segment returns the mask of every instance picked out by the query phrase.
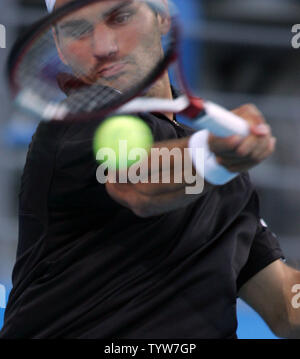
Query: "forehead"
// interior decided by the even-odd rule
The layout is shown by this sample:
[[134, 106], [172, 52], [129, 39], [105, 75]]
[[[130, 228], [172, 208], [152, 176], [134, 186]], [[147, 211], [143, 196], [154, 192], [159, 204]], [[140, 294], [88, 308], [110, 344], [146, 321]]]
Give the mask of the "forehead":
[[[134, 8], [139, 9], [144, 8], [144, 1], [138, 0], [99, 0], [97, 1], [87, 2], [87, 6], [84, 6], [73, 12], [58, 20], [58, 24], [62, 24], [69, 21], [74, 20], [88, 20], [89, 22], [93, 22], [100, 21], [111, 15], [124, 9]], [[72, 2], [72, 0], [59, 0], [57, 7], [62, 6]]]
[[[96, 3], [94, 4], [102, 4], [100, 5], [105, 6], [104, 4], [106, 3], [108, 6], [108, 3], [112, 4], [113, 3], [119, 3], [130, 2], [127, 0], [99, 0], [94, 2]], [[76, 0], [56, 0], [55, 5], [55, 9], [56, 9], [62, 6], [75, 1]], [[88, 5], [88, 2], [87, 3]]]
[[56, 8], [60, 7], [67, 4], [68, 3], [69, 3], [73, 0], [56, 0], [55, 7]]

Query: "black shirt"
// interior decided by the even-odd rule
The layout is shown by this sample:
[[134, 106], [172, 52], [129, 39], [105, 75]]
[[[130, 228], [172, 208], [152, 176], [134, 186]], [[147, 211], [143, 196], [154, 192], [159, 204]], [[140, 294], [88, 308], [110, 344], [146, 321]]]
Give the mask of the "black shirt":
[[[83, 123], [41, 123], [29, 148], [20, 191], [20, 230], [16, 264], [13, 271], [13, 286], [6, 309], [4, 326], [0, 334], [0, 338], [116, 338], [150, 339], [165, 338], [235, 338], [237, 325], [236, 314], [236, 301], [238, 289], [252, 276], [282, 255], [277, 239], [269, 230], [261, 225], [258, 198], [246, 173], [221, 187], [215, 187], [189, 206], [163, 215], [150, 218], [140, 218], [111, 199], [106, 192], [105, 187], [96, 181], [97, 164], [92, 151], [92, 137], [98, 122]], [[193, 131], [185, 127], [176, 125], [163, 116], [158, 117], [150, 114], [142, 114], [143, 118], [150, 126], [157, 141], [189, 136]]]

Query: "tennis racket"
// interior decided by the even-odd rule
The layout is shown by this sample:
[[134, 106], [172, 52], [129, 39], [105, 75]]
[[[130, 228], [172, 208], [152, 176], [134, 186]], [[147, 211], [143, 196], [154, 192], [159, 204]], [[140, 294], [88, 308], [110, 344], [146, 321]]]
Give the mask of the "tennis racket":
[[[30, 29], [13, 47], [8, 63], [9, 82], [17, 105], [34, 115], [40, 121], [59, 121], [97, 119], [113, 114], [131, 114], [144, 112], [180, 114], [185, 116], [187, 124], [196, 130], [205, 129], [218, 136], [225, 137], [237, 134], [246, 137], [249, 133], [249, 127], [246, 121], [217, 105], [193, 95], [186, 84], [181, 66], [179, 50], [182, 39], [179, 17], [173, 2], [166, 0], [80, 0], [69, 2], [35, 24]], [[181, 94], [174, 99], [170, 94], [168, 69], [175, 67]]]

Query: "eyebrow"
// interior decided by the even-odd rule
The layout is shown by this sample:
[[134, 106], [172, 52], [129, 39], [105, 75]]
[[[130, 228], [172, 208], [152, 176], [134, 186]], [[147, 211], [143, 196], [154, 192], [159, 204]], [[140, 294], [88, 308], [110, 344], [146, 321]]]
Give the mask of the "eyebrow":
[[[134, 0], [127, 0], [121, 4], [116, 5], [114, 6], [110, 9], [106, 11], [102, 14], [102, 19], [108, 18], [116, 12], [124, 8], [133, 4]], [[85, 24], [89, 24], [89, 21], [85, 19], [75, 19], [73, 20], [66, 20], [68, 21], [62, 23], [59, 27], [61, 29], [76, 27]]]
[[86, 20], [82, 20], [78, 19], [79, 20], [70, 20], [66, 22], [61, 24], [62, 25], [58, 24], [58, 28], [63, 30], [63, 29], [67, 28], [78, 27], [80, 25], [84, 24], [88, 24], [90, 23]]
[[129, 6], [133, 4], [134, 0], [125, 0], [125, 2], [121, 4], [119, 4], [106, 11], [103, 15], [103, 19], [104, 18], [111, 16], [114, 12], [116, 12], [125, 7]]

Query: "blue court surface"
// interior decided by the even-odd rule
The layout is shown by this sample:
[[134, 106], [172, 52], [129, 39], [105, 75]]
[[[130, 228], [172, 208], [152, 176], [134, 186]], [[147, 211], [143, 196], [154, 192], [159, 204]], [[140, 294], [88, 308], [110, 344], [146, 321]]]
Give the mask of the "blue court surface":
[[3, 324], [4, 310], [3, 308], [0, 308], [0, 330], [2, 328]]
[[278, 339], [271, 331], [269, 328], [258, 314], [244, 302], [238, 299], [237, 309], [238, 321], [238, 327], [237, 334], [239, 339]]

